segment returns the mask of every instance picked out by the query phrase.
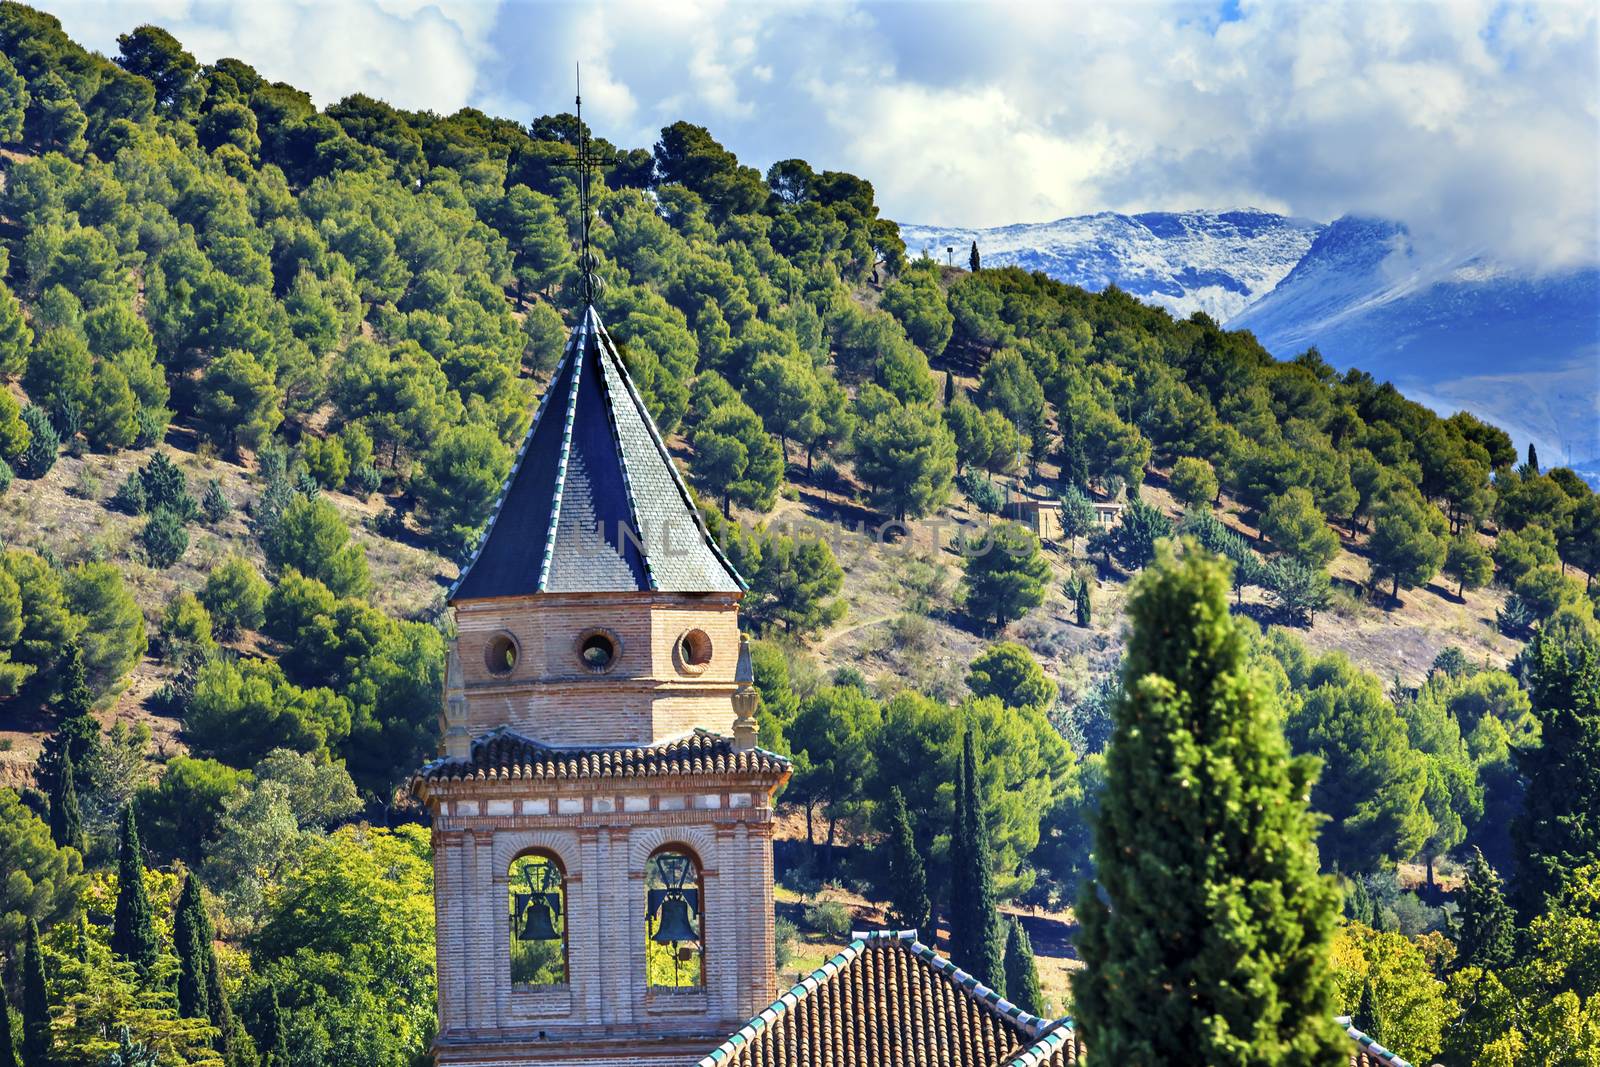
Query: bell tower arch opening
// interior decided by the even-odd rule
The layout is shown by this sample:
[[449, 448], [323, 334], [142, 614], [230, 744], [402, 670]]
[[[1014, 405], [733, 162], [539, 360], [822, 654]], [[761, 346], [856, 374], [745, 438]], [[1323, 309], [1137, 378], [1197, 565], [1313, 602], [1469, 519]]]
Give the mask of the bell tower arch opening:
[[568, 982], [568, 961], [566, 872], [559, 858], [547, 850], [532, 850], [519, 855], [511, 862], [508, 873], [508, 896], [510, 927], [510, 981], [513, 987], [563, 986]]
[[702, 929], [705, 897], [701, 863], [694, 853], [682, 845], [668, 844], [655, 851], [646, 864], [646, 983], [651, 988], [696, 988], [704, 983], [704, 940]]

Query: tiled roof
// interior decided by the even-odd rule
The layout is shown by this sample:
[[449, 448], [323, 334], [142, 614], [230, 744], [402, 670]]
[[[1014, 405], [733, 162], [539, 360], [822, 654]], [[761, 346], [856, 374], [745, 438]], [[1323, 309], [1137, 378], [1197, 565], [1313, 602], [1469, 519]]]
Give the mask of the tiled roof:
[[[787, 992], [700, 1061], [697, 1067], [878, 1067], [882, 1065], [936, 1065], [940, 1067], [1066, 1067], [1084, 1062], [1084, 1049], [1068, 1020], [1046, 1020], [1021, 1010], [915, 939], [915, 932], [854, 932], [852, 943]], [[1340, 1018], [1353, 1043], [1351, 1067], [1413, 1067]]]
[[920, 942], [909, 932], [855, 933], [851, 944], [786, 993], [700, 1061], [699, 1067], [871, 1067], [878, 1065], [937, 1065], [941, 1067], [1061, 1067], [1076, 1062], [1078, 1048], [1069, 1027], [1022, 1011]]
[[592, 305], [573, 332], [479, 542], [450, 592], [450, 601], [553, 592], [667, 591], [672, 592], [739, 592], [744, 584], [708, 533], [658, 431]]
[[674, 775], [761, 775], [777, 778], [789, 771], [787, 759], [759, 748], [735, 753], [732, 739], [703, 730], [661, 744], [644, 746], [567, 748], [548, 746], [503, 727], [474, 740], [469, 758], [435, 760], [418, 772], [419, 781], [502, 781], [656, 777]]

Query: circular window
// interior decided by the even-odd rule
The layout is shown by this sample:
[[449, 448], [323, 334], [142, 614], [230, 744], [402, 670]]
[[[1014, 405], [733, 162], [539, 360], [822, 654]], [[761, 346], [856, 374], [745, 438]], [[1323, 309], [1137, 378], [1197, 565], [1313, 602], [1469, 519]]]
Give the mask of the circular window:
[[493, 676], [502, 677], [512, 674], [518, 657], [518, 647], [514, 637], [510, 634], [502, 631], [492, 636], [486, 646], [485, 659], [487, 669]]
[[679, 639], [675, 651], [679, 669], [687, 673], [696, 674], [703, 672], [710, 663], [712, 656], [712, 643], [708, 634], [699, 629], [692, 629], [685, 632]]
[[579, 659], [585, 670], [595, 674], [605, 673], [613, 667], [620, 653], [620, 644], [615, 635], [608, 630], [597, 629], [584, 632], [578, 639], [577, 646]]

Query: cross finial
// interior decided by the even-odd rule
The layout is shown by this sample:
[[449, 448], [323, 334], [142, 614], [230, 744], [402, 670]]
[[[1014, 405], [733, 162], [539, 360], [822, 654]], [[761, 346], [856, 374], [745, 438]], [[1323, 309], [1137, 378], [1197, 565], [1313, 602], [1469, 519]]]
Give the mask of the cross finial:
[[590, 182], [591, 167], [616, 165], [615, 159], [598, 155], [591, 150], [587, 130], [581, 116], [581, 65], [575, 65], [575, 106], [579, 140], [577, 155], [572, 164], [577, 168], [581, 217], [580, 224], [580, 258], [579, 265], [584, 303], [590, 307], [594, 301], [594, 264], [591, 248], [591, 231], [592, 209]]

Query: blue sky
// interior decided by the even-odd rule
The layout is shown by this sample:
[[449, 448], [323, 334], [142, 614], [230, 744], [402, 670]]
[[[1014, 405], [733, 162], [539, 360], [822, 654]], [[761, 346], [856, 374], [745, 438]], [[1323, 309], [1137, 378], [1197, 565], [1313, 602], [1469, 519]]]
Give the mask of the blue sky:
[[648, 3], [439, 0], [42, 0], [78, 40], [113, 55], [116, 35], [145, 20], [166, 26], [205, 62], [231, 54], [328, 102], [362, 90], [404, 106], [449, 111], [466, 104], [522, 120], [571, 107], [573, 60], [584, 64], [586, 115], [600, 132], [622, 145], [649, 145], [662, 124], [682, 117], [703, 125], [757, 167], [791, 156], [868, 177], [891, 218], [947, 225], [996, 225], [1095, 212], [1253, 206], [1326, 220], [1350, 212], [1396, 217], [1411, 226], [1421, 246], [1452, 252], [1480, 250], [1510, 263], [1559, 266], [1600, 260], [1600, 32], [1594, 3], [1185, 3], [735, 2], [700, 0]]

